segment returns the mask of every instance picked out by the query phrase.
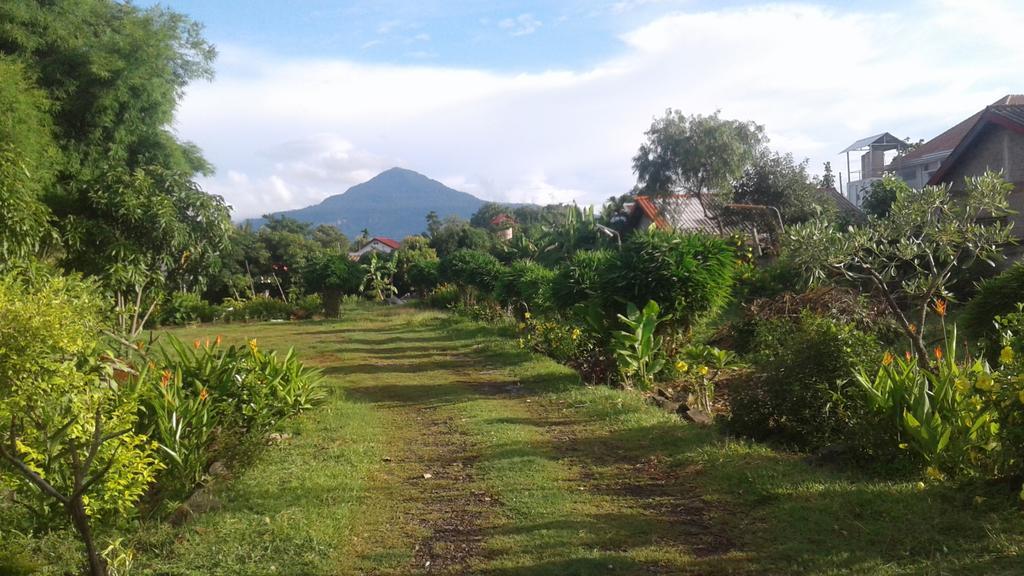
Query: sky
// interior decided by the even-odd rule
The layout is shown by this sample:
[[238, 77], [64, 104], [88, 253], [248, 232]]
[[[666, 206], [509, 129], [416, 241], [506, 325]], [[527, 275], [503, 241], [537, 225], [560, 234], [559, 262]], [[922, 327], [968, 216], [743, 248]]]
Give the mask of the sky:
[[887, 131], [901, 138], [929, 139], [1003, 95], [1024, 92], [1024, 81], [1014, 80], [1024, 66], [1018, 31], [1024, 28], [1024, 3], [1017, 0], [938, 0], [770, 3], [742, 1], [656, 0], [355, 0], [346, 2], [319, 0], [169, 0], [160, 3], [200, 21], [219, 52], [214, 81], [191, 84], [178, 110], [174, 127], [178, 135], [199, 145], [218, 171], [201, 182], [208, 191], [226, 197], [236, 219], [310, 205], [394, 166], [413, 169], [453, 187], [492, 201], [593, 204], [629, 191], [636, 182], [630, 163], [653, 119], [672, 107], [688, 114], [712, 114], [764, 124], [773, 149], [808, 160], [810, 173], [820, 173], [824, 162], [845, 173], [846, 160], [838, 152], [857, 139]]

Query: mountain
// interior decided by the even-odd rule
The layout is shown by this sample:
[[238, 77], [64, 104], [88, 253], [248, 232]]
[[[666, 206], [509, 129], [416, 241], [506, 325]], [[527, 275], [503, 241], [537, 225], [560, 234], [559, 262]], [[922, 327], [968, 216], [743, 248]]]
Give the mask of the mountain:
[[[441, 219], [452, 214], [468, 219], [486, 202], [470, 194], [455, 190], [414, 171], [395, 167], [384, 172], [365, 182], [351, 187], [344, 193], [328, 197], [319, 204], [299, 209], [274, 213], [273, 216], [284, 216], [316, 225], [323, 224], [334, 225], [350, 238], [357, 237], [364, 228], [373, 236], [382, 236], [399, 239], [424, 232], [426, 228], [426, 215], [433, 210]], [[252, 221], [257, 226], [262, 223], [261, 219]]]

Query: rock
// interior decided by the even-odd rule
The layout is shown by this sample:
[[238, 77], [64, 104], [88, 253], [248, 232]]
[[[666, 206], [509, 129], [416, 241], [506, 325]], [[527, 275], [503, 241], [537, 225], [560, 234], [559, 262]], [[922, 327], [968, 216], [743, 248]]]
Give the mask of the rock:
[[430, 479], [433, 477], [431, 473], [423, 473], [422, 477], [425, 479]]
[[216, 461], [210, 465], [208, 472], [212, 477], [217, 478], [221, 478], [230, 476], [230, 472], [227, 467], [224, 463], [220, 461]]
[[168, 523], [174, 526], [181, 526], [192, 520], [197, 515], [220, 508], [222, 504], [210, 491], [203, 489], [199, 489], [175, 510], [168, 519]]
[[404, 305], [405, 303], [402, 299], [395, 296], [390, 296], [385, 302], [389, 305]]
[[677, 412], [682, 403], [673, 401], [660, 395], [654, 395], [649, 398], [651, 402], [667, 412], [673, 413]]
[[274, 444], [281, 443], [285, 441], [291, 439], [292, 435], [288, 433], [270, 433], [267, 438], [269, 444]]
[[713, 414], [710, 414], [698, 408], [689, 408], [682, 413], [682, 405], [680, 408], [680, 414], [685, 419], [699, 425], [710, 426], [713, 422], [714, 418]]

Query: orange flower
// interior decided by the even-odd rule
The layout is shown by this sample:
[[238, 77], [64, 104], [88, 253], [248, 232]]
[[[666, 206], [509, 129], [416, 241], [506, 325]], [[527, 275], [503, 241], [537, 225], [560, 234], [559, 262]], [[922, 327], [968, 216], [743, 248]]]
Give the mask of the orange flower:
[[199, 394], [199, 398], [201, 401], [205, 401], [208, 397], [209, 395], [207, 390], [204, 386], [204, 388], [202, 388]]
[[905, 357], [908, 362], [912, 359], [912, 356], [910, 351], [906, 351], [905, 353]]
[[893, 355], [889, 352], [887, 351], [884, 355], [882, 361], [883, 366], [887, 366], [891, 365], [894, 359]]
[[218, 335], [215, 340], [215, 344], [216, 346], [220, 346], [222, 343], [222, 337], [219, 335]]
[[909, 330], [911, 334], [916, 334], [917, 332], [917, 328], [916, 324], [910, 322], [909, 326]]
[[194, 340], [193, 345], [195, 349], [199, 349], [201, 346], [201, 342], [199, 339], [195, 339], [197, 340]]
[[934, 350], [934, 354], [936, 358], [936, 360], [941, 361], [943, 357], [943, 352], [941, 347], [937, 346], [936, 346]]
[[205, 347], [208, 348], [210, 347], [211, 342], [209, 338], [207, 338], [205, 342]]
[[944, 317], [946, 314], [947, 302], [943, 299], [939, 298], [934, 301], [933, 307], [935, 311], [940, 317]]
[[171, 376], [171, 372], [168, 370], [164, 370], [161, 376], [161, 380], [160, 385], [162, 388], [166, 388], [170, 380]]
[[136, 349], [141, 352], [144, 348], [145, 346], [145, 342], [141, 340], [136, 343]]

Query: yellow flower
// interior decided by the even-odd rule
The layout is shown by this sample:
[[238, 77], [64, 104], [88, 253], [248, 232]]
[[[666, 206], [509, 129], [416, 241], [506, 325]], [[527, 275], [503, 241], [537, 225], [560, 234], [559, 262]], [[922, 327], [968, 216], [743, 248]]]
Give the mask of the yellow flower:
[[209, 396], [208, 392], [206, 388], [202, 388], [199, 394], [199, 398], [201, 401], [205, 401], [208, 397]]
[[920, 490], [924, 490], [926, 487], [926, 485], [924, 484], [925, 483], [920, 481], [915, 484], [916, 489]]
[[925, 472], [926, 476], [931, 479], [936, 481], [944, 479], [942, 472], [933, 466], [929, 466]]
[[959, 391], [967, 393], [972, 387], [970, 381], [966, 379], [961, 377], [956, 379], [955, 386]]
[[701, 366], [698, 370], [698, 371], [702, 376], [706, 376], [709, 372], [709, 368], [706, 366]]
[[894, 357], [891, 352], [886, 351], [884, 355], [882, 361], [883, 366], [887, 366], [891, 365], [894, 359]]
[[984, 372], [978, 375], [976, 384], [977, 388], [983, 391], [989, 391], [993, 389], [993, 381], [992, 376]]
[[529, 312], [525, 312], [524, 314], [524, 318], [526, 319], [530, 319], [531, 317], [531, 313]]
[[687, 371], [689, 367], [687, 363], [685, 361], [681, 360], [677, 360], [675, 364], [675, 367], [678, 372], [685, 372]]
[[257, 344], [257, 340], [255, 338], [248, 341], [248, 346], [252, 352], [256, 352], [258, 348]]
[[999, 357], [1000, 363], [1003, 365], [1007, 365], [1013, 362], [1015, 355], [1013, 349], [1009, 346], [1005, 346], [1002, 350]]
[[906, 443], [901, 443], [897, 446], [901, 449], [906, 450], [909, 448], [909, 445]]
[[580, 337], [582, 333], [580, 329], [578, 328], [574, 328], [571, 334], [571, 339], [576, 340]]

